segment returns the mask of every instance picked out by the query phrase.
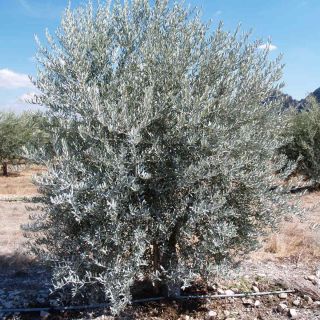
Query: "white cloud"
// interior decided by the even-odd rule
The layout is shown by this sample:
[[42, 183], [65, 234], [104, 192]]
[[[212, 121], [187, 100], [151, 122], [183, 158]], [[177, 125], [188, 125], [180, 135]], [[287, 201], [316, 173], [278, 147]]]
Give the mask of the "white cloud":
[[12, 89], [15, 88], [29, 88], [33, 87], [33, 85], [30, 80], [26, 74], [17, 73], [11, 70], [7, 69], [0, 69], [0, 88]]
[[36, 93], [34, 92], [29, 92], [27, 93], [26, 93], [20, 96], [18, 100], [20, 102], [27, 103], [33, 99], [34, 97], [35, 99]]
[[265, 43], [267, 44], [263, 44], [258, 47], [259, 49], [263, 50], [267, 49], [269, 51], [273, 51], [277, 49], [277, 46], [274, 45], [270, 43]]

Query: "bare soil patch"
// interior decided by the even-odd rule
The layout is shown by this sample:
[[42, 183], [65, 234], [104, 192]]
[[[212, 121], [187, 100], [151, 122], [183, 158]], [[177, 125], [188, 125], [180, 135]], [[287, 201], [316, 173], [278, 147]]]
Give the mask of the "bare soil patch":
[[28, 196], [37, 194], [37, 190], [36, 186], [32, 182], [32, 176], [33, 176], [44, 171], [43, 167], [27, 165], [21, 166], [9, 166], [8, 171], [9, 169], [9, 176], [0, 176], [0, 197], [4, 198], [6, 196]]
[[0, 255], [11, 255], [17, 251], [21, 251], [21, 246], [25, 241], [23, 234], [19, 226], [28, 222], [28, 213], [26, 207], [26, 203], [16, 201], [12, 202], [0, 201], [0, 226], [1, 224], [0, 233]]
[[320, 263], [320, 191], [308, 193], [301, 197], [301, 203], [302, 207], [308, 209], [304, 215], [300, 217], [293, 217], [287, 216], [281, 224], [278, 232], [274, 232], [270, 236], [263, 240], [263, 245], [261, 249], [251, 255], [252, 258], [258, 261], [269, 260], [274, 260], [293, 263], [302, 263], [306, 265], [311, 265], [315, 263]]

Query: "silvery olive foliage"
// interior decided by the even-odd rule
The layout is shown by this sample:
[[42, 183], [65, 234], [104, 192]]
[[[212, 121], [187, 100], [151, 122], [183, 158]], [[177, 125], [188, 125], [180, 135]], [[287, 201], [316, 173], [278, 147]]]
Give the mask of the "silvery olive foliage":
[[47, 33], [48, 47], [39, 44], [38, 60], [40, 69], [34, 82], [41, 93], [35, 101], [47, 107], [47, 115], [54, 144], [54, 158], [38, 155], [49, 169], [38, 181], [43, 209], [26, 228], [34, 251], [54, 264], [54, 284], [57, 289], [69, 288], [76, 297], [99, 289], [112, 304], [114, 312], [118, 312], [130, 302], [133, 284], [146, 278], [167, 288], [169, 294], [178, 287], [186, 287], [196, 278], [211, 281], [222, 265], [226, 265], [236, 253], [251, 250], [261, 232], [275, 223], [283, 209], [284, 200], [278, 188], [271, 192], [273, 153], [281, 144], [277, 137], [278, 129], [284, 125], [279, 114], [282, 102], [268, 98], [280, 89], [281, 67], [279, 60], [268, 61], [268, 50], [259, 50], [260, 41], [250, 42], [248, 34], [241, 33], [239, 29], [232, 33], [224, 31], [221, 24], [211, 33], [210, 26], [203, 23], [196, 11], [189, 11], [181, 4], [157, 0], [152, 4], [147, 0], [92, 4], [75, 10], [67, 9], [55, 37]]
[[289, 114], [288, 124], [283, 131], [281, 135], [289, 141], [279, 149], [279, 152], [285, 154], [288, 160], [296, 164], [288, 173], [287, 179], [295, 175], [303, 175], [308, 180], [311, 187], [317, 187], [320, 182], [320, 167], [319, 163], [320, 157], [320, 108], [319, 104], [314, 97], [309, 97], [303, 110], [298, 110], [292, 107]]

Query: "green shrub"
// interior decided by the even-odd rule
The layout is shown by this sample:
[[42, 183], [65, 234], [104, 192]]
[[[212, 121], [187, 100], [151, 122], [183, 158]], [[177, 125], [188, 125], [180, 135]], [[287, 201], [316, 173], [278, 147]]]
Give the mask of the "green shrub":
[[48, 108], [48, 119], [54, 144], [55, 157], [46, 162], [48, 170], [38, 182], [42, 193], [43, 211], [28, 228], [34, 252], [53, 263], [55, 289], [71, 289], [74, 296], [92, 296], [99, 289], [112, 303], [114, 312], [121, 310], [131, 300], [131, 288], [137, 281], [148, 279], [165, 288], [167, 296], [178, 294], [180, 288], [200, 276], [208, 281], [240, 251], [249, 251], [255, 246], [257, 238], [266, 227], [274, 224], [280, 216], [285, 202], [278, 188], [270, 193], [271, 157], [281, 144], [278, 133], [283, 124], [280, 112], [282, 102], [270, 97], [280, 89], [281, 66], [278, 61], [268, 62], [268, 50], [259, 50], [260, 40], [250, 43], [246, 34], [224, 32], [221, 25], [211, 34], [209, 26], [203, 24], [197, 14], [188, 12], [180, 5], [169, 5], [167, 1], [156, 1], [153, 7], [145, 0], [135, 0], [129, 4], [99, 5], [95, 11], [91, 5], [74, 11], [67, 9], [55, 39], [48, 34], [50, 49], [40, 46], [38, 57], [40, 72], [34, 82], [42, 93], [36, 100]]
[[45, 130], [46, 130], [45, 119], [40, 112], [35, 113], [27, 112], [20, 114], [16, 114], [12, 112], [2, 112], [0, 115], [0, 162], [2, 163], [3, 175], [8, 175], [7, 164], [10, 161], [23, 158], [23, 152], [22, 148], [27, 145], [30, 146], [37, 147], [46, 145], [49, 141], [49, 136], [46, 135]]
[[289, 161], [296, 163], [293, 170], [289, 172], [290, 176], [297, 173], [302, 175], [311, 180], [313, 185], [319, 184], [320, 180], [320, 108], [318, 103], [314, 99], [310, 99], [307, 108], [300, 111], [292, 110], [289, 119], [289, 124], [283, 133], [283, 136], [290, 141], [280, 149], [280, 152], [286, 155]]

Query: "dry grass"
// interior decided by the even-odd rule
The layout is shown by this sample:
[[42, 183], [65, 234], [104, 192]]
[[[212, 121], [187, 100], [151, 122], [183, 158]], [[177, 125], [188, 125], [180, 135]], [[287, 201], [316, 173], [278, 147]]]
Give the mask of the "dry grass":
[[0, 232], [0, 255], [10, 255], [15, 252], [20, 250], [23, 243], [25, 241], [21, 230], [20, 225], [28, 222], [28, 213], [26, 209], [26, 204], [21, 202], [8, 202], [0, 201], [0, 223], [1, 227]]
[[32, 176], [38, 173], [43, 172], [44, 168], [33, 166], [28, 166], [24, 168], [20, 168], [9, 166], [9, 177], [0, 176], [0, 196], [6, 195], [11, 195], [18, 196], [16, 195], [25, 196], [37, 194], [37, 190], [35, 186], [32, 182]]
[[289, 260], [295, 263], [313, 261], [320, 258], [320, 192], [314, 192], [302, 196], [302, 206], [309, 209], [304, 216], [300, 219], [296, 217], [292, 218], [288, 221], [283, 221], [278, 232], [273, 234], [266, 239], [263, 248], [253, 254], [253, 258], [261, 260], [270, 259], [278, 259]]

